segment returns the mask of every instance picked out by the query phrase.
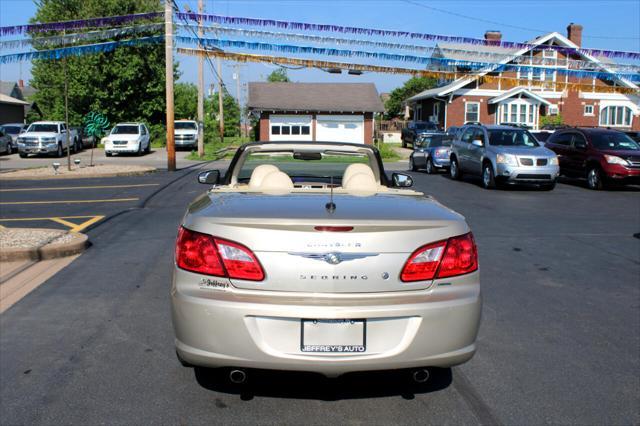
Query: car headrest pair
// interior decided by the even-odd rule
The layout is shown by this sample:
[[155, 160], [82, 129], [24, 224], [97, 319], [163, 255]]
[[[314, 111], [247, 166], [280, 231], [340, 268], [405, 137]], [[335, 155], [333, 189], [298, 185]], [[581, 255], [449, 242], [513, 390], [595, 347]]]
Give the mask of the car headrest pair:
[[258, 165], [253, 171], [249, 183], [249, 188], [269, 192], [274, 191], [278, 192], [282, 191], [284, 192], [292, 190], [294, 186], [292, 181], [287, 174], [283, 173], [275, 165]]

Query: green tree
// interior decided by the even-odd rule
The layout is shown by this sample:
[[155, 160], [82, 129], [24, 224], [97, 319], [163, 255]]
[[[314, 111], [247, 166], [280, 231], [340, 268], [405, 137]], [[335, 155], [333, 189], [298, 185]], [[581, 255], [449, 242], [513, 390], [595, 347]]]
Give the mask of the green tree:
[[197, 115], [197, 100], [198, 90], [196, 85], [191, 83], [176, 83], [174, 87], [174, 113], [176, 119], [196, 119]]
[[403, 102], [410, 97], [423, 91], [437, 86], [437, 79], [429, 77], [414, 77], [410, 79], [402, 86], [393, 90], [385, 104], [386, 111], [385, 116], [386, 119], [390, 119], [402, 115], [403, 110], [402, 107]]
[[282, 67], [276, 70], [275, 70], [267, 77], [267, 81], [270, 82], [288, 82], [292, 81], [288, 77], [286, 69]]
[[[219, 138], [219, 123], [218, 119], [219, 111], [218, 94], [217, 92], [205, 100], [205, 118], [204, 122], [205, 134], [205, 140], [208, 142], [217, 142]], [[225, 137], [240, 136], [239, 126], [240, 120], [240, 108], [235, 98], [228, 93], [223, 96], [224, 129]]]
[[[112, 123], [123, 121], [144, 121], [150, 124], [163, 122], [165, 111], [165, 78], [164, 45], [159, 43], [135, 46], [120, 47], [111, 52], [66, 57], [70, 122], [74, 125], [81, 125], [82, 117], [90, 111], [98, 111], [106, 115]], [[32, 22], [41, 23], [157, 11], [162, 9], [162, 2], [157, 0], [36, 0], [38, 9]], [[31, 85], [38, 90], [34, 97], [45, 118], [64, 120], [64, 60], [35, 60], [33, 64]], [[162, 34], [150, 32], [136, 35], [140, 37]]]

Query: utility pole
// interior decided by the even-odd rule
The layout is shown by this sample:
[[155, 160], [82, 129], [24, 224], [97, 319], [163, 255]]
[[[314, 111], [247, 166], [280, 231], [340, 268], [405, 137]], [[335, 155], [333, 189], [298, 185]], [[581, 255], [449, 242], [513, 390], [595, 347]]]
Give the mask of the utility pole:
[[224, 143], [224, 123], [223, 100], [223, 84], [221, 66], [221, 62], [220, 57], [217, 57], [217, 72], [219, 80], [218, 94], [219, 106], [219, 124], [220, 140], [223, 145]]
[[234, 66], [235, 72], [234, 76], [236, 81], [236, 94], [238, 105], [240, 112], [239, 117], [240, 115], [239, 124], [239, 134], [241, 138], [243, 135], [243, 130], [242, 119], [243, 115], [242, 111], [241, 94], [240, 86], [241, 88], [240, 79], [240, 64], [236, 63]]
[[165, 0], [165, 68], [166, 90], [166, 136], [167, 158], [167, 166], [169, 171], [176, 171], [176, 162], [174, 138], [174, 92], [173, 69], [173, 13], [171, 0]]
[[[66, 55], [63, 59], [64, 77], [64, 88], [65, 110], [65, 127], [66, 129], [65, 133], [66, 137], [67, 157], [67, 161], [68, 171], [71, 171], [71, 155], [70, 138], [69, 136], [70, 132], [69, 128], [68, 109], [68, 84], [67, 63], [67, 59]], [[66, 30], [63, 30], [63, 36], [67, 35], [66, 34]], [[66, 42], [62, 45], [66, 48]]]
[[[197, 109], [198, 131], [198, 155], [201, 159], [204, 155], [204, 136], [203, 132], [204, 128], [204, 55], [198, 55], [198, 94]], [[202, 18], [200, 17], [198, 24], [198, 36], [200, 40], [203, 36]], [[198, 12], [201, 16], [204, 12], [204, 7], [203, 0], [198, 0]], [[202, 44], [199, 48], [203, 49]]]

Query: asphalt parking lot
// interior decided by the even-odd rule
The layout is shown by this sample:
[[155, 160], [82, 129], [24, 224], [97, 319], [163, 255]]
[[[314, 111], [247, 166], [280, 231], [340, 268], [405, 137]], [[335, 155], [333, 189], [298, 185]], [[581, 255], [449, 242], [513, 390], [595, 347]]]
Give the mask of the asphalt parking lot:
[[[417, 386], [395, 372], [353, 375], [331, 380], [313, 375], [260, 372], [244, 389], [231, 388], [208, 370], [182, 368], [175, 358], [169, 308], [170, 275], [176, 230], [188, 203], [205, 189], [194, 180], [198, 167], [172, 174], [163, 172], [147, 176], [93, 180], [44, 182], [2, 183], [1, 189], [19, 189], [0, 193], [1, 202], [131, 199], [109, 202], [1, 205], [0, 218], [33, 217], [105, 216], [82, 231], [89, 233], [93, 246], [66, 268], [0, 316], [0, 412], [3, 424], [249, 424], [640, 424], [640, 238], [640, 191], [636, 188], [595, 192], [576, 181], [563, 181], [552, 191], [538, 191], [526, 188], [486, 191], [475, 181], [454, 182], [441, 175], [412, 174], [416, 187], [466, 216], [479, 246], [484, 305], [477, 355], [467, 364], [438, 372], [432, 382]], [[98, 188], [25, 191], [30, 186], [94, 186]]]

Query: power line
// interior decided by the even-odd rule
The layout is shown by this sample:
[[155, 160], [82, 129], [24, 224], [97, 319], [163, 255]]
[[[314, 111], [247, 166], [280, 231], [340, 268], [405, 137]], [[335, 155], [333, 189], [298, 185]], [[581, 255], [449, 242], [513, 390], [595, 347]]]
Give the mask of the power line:
[[[537, 29], [509, 24], [463, 14], [423, 4], [413, 0], [402, 0], [406, 3], [421, 7], [441, 13], [466, 19], [510, 28], [527, 31], [541, 33], [548, 33], [553, 31]], [[618, 36], [584, 36], [584, 38], [605, 39], [612, 39], [636, 40], [640, 39], [639, 37]]]

